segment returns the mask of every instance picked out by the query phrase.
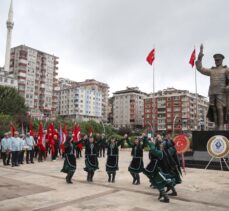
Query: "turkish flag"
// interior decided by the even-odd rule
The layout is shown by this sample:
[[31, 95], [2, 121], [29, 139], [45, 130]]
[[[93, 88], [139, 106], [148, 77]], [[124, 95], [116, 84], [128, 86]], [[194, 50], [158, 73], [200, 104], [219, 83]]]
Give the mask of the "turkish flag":
[[41, 120], [40, 122], [38, 134], [37, 144], [38, 148], [42, 149], [41, 150], [41, 151], [46, 152], [46, 150], [43, 144], [43, 126]]
[[196, 55], [195, 49], [194, 49], [191, 55], [189, 62], [189, 65], [190, 63], [192, 67], [193, 67], [195, 63]]
[[31, 121], [29, 124], [29, 130], [30, 136], [31, 136], [35, 137], [34, 136], [33, 123]]
[[148, 62], [151, 66], [153, 62], [154, 62], [155, 58], [155, 47], [148, 55], [146, 59], [147, 63]]

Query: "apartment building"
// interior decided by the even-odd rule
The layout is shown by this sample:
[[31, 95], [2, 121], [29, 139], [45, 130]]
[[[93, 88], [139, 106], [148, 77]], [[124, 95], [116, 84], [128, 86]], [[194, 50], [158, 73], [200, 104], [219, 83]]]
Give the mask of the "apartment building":
[[18, 82], [18, 91], [25, 99], [25, 105], [29, 108], [29, 112], [31, 116], [39, 118], [48, 117], [55, 117], [57, 112], [58, 100], [58, 90], [59, 92], [58, 80], [56, 79], [58, 68], [58, 57], [32, 48], [24, 45], [20, 45], [11, 49], [10, 60], [10, 74], [14, 75]]
[[81, 120], [91, 120], [102, 121], [107, 122], [108, 114], [108, 103], [109, 87], [107, 84], [97, 81], [93, 79], [89, 80], [86, 80], [82, 82], [77, 82], [66, 79], [60, 78], [60, 86], [61, 88], [59, 94], [59, 112], [58, 112], [60, 116], [65, 117]]
[[9, 72], [5, 71], [4, 68], [0, 68], [0, 84], [1, 86], [5, 86], [12, 87], [16, 89], [18, 88], [17, 81], [14, 77], [14, 76], [9, 74]]
[[168, 88], [161, 91], [156, 92], [155, 94], [150, 96], [144, 100], [144, 125], [152, 126], [157, 131], [173, 131], [177, 132], [186, 131], [190, 131], [196, 129], [200, 129], [209, 130], [213, 125], [207, 120], [206, 116], [208, 108], [208, 102], [207, 98], [198, 94], [197, 95], [186, 90], [179, 90], [172, 88]]
[[118, 91], [114, 93], [113, 94], [113, 125], [116, 127], [134, 127], [143, 126], [144, 99], [147, 95], [147, 94], [141, 91], [140, 91], [138, 87], [128, 87], [124, 90]]

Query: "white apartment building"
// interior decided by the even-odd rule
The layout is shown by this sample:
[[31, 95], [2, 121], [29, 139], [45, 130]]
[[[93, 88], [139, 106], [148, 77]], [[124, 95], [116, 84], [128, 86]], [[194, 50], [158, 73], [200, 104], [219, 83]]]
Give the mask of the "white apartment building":
[[128, 127], [143, 126], [143, 122], [144, 104], [144, 98], [148, 95], [145, 93], [140, 91], [138, 87], [127, 87], [126, 90], [116, 91], [118, 92], [113, 93], [113, 123], [115, 127]]
[[58, 84], [58, 80], [56, 79], [58, 67], [58, 57], [43, 52], [24, 45], [20, 45], [11, 49], [10, 62], [10, 73], [13, 74], [18, 81], [18, 91], [25, 99], [25, 103], [29, 110], [31, 116], [39, 118], [46, 117], [54, 117], [57, 111], [58, 101], [58, 93], [59, 89]]
[[0, 68], [0, 84], [1, 86], [5, 86], [12, 87], [16, 89], [18, 88], [17, 80], [15, 79], [13, 75], [8, 75], [10, 74], [6, 71], [4, 71], [4, 68]]
[[92, 119], [98, 121], [107, 121], [108, 109], [108, 100], [109, 88], [107, 84], [99, 82], [95, 80], [87, 80], [83, 82], [76, 82], [66, 79], [61, 78], [59, 81], [60, 83], [59, 101], [58, 112], [60, 116], [81, 120], [90, 120]]

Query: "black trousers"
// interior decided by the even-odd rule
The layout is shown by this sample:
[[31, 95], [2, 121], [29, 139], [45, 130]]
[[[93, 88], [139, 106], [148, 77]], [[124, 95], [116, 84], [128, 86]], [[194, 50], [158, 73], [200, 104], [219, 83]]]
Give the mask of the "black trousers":
[[18, 164], [19, 155], [19, 151], [13, 151], [12, 154], [12, 166], [17, 166]]
[[46, 159], [46, 153], [40, 149], [38, 149], [38, 162], [41, 162]]
[[35, 146], [34, 149], [34, 156], [36, 159], [38, 155], [38, 151], [39, 151], [37, 146]]
[[100, 146], [99, 151], [99, 157], [105, 157], [105, 147], [104, 146]]
[[54, 151], [55, 149], [54, 154], [53, 156], [52, 154], [52, 160], [55, 160], [57, 158], [59, 149], [58, 145], [55, 144], [54, 147]]
[[76, 149], [77, 153], [77, 158], [78, 158], [82, 157], [81, 150], [81, 149], [77, 147]]
[[19, 164], [23, 164], [24, 160], [24, 152], [26, 151], [23, 150], [19, 152], [18, 161]]
[[6, 153], [8, 152], [2, 152], [1, 155], [2, 153], [3, 164], [5, 165], [9, 165], [10, 159], [10, 152]]
[[33, 162], [34, 154], [34, 150], [27, 150], [26, 153], [26, 163], [29, 163], [29, 160], [32, 164]]

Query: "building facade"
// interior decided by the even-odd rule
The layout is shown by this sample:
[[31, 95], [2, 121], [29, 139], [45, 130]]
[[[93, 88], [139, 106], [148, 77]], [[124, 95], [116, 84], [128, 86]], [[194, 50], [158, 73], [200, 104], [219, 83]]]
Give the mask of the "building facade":
[[118, 92], [113, 93], [113, 125], [118, 128], [123, 127], [132, 127], [130, 128], [137, 127], [142, 127], [144, 122], [143, 123], [144, 102], [144, 98], [148, 95], [145, 93], [140, 91], [138, 87], [127, 87], [126, 90], [116, 91]]
[[12, 87], [16, 89], [18, 88], [17, 81], [14, 77], [14, 76], [9, 74], [9, 72], [5, 71], [4, 68], [0, 68], [0, 84], [1, 86], [5, 86]]
[[58, 93], [59, 89], [57, 76], [58, 66], [58, 57], [43, 52], [29, 47], [24, 45], [20, 45], [11, 49], [10, 66], [10, 74], [13, 74], [18, 81], [18, 91], [25, 99], [25, 103], [29, 110], [30, 115], [34, 117], [41, 118], [46, 117], [50, 118], [55, 117], [57, 112], [58, 100]]
[[113, 108], [114, 102], [113, 104], [114, 98], [112, 97], [111, 96], [108, 100], [108, 123], [113, 124]]
[[60, 78], [60, 86], [61, 88], [59, 94], [59, 112], [58, 112], [60, 116], [80, 120], [89, 120], [102, 121], [107, 122], [108, 114], [108, 102], [109, 88], [107, 84], [97, 81], [93, 79], [91, 80], [87, 80], [83, 82], [76, 82], [66, 79]]
[[144, 100], [144, 125], [152, 126], [157, 131], [162, 131], [187, 132], [196, 129], [209, 130], [213, 125], [207, 120], [206, 116], [208, 108], [208, 102], [206, 97], [200, 95], [196, 95], [186, 90], [179, 90], [172, 88], [168, 88], [164, 90], [156, 92], [155, 94], [150, 96]]

